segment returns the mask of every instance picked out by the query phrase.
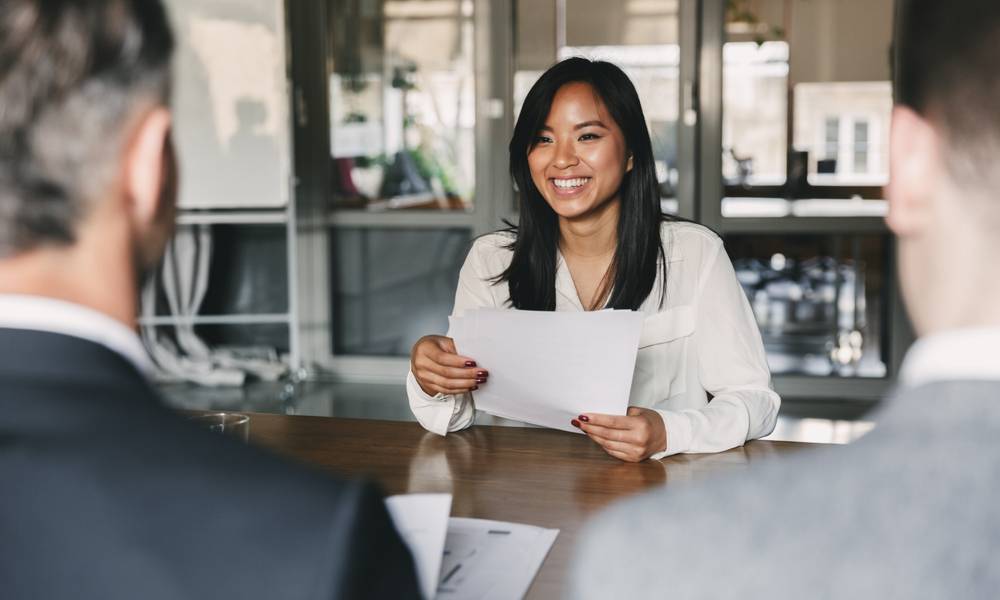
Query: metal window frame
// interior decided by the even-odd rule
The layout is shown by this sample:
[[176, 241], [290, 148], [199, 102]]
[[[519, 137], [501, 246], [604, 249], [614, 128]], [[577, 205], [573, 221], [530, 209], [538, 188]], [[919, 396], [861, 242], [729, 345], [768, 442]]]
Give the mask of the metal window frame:
[[782, 396], [800, 398], [823, 398], [864, 401], [881, 399], [892, 386], [906, 350], [913, 342], [914, 336], [903, 307], [896, 272], [896, 245], [882, 218], [876, 217], [803, 217], [747, 218], [723, 217], [721, 201], [725, 194], [721, 173], [723, 74], [723, 48], [725, 37], [726, 0], [701, 0], [700, 39], [698, 72], [700, 77], [699, 186], [698, 204], [701, 222], [720, 233], [805, 234], [870, 233], [888, 237], [886, 275], [891, 279], [886, 286], [882, 340], [887, 346], [883, 353], [887, 360], [887, 374], [885, 378], [871, 379], [778, 375], [773, 377], [775, 389]]
[[296, 172], [300, 174], [296, 188], [298, 255], [300, 276], [297, 280], [298, 334], [304, 368], [300, 376], [315, 379], [375, 383], [400, 383], [408, 368], [408, 358], [334, 355], [332, 342], [334, 334], [331, 273], [331, 236], [342, 228], [386, 228], [427, 229], [467, 228], [473, 237], [499, 228], [502, 219], [511, 217], [514, 194], [506, 174], [506, 147], [497, 141], [506, 139], [513, 125], [512, 109], [513, 31], [509, 17], [512, 13], [511, 0], [474, 0], [474, 41], [476, 172], [474, 204], [470, 210], [442, 211], [397, 211], [329, 210], [328, 200], [331, 191], [325, 162], [330, 150], [329, 129], [329, 94], [326, 83], [328, 21], [327, 2], [303, 3], [285, 0], [296, 35], [291, 36], [296, 117]]
[[[251, 207], [179, 207], [175, 224], [180, 227], [202, 225], [230, 225], [243, 227], [264, 226], [283, 226], [285, 238], [285, 267], [287, 271], [287, 311], [282, 313], [249, 312], [215, 315], [172, 316], [166, 315], [140, 316], [137, 321], [140, 325], [171, 326], [183, 323], [198, 325], [242, 325], [285, 324], [288, 331], [288, 365], [295, 377], [301, 376], [303, 361], [299, 322], [300, 324], [301, 290], [299, 284], [300, 261], [297, 232], [298, 206], [296, 191], [297, 180], [290, 172], [299, 172], [296, 160], [298, 153], [294, 122], [294, 103], [286, 114], [289, 121], [289, 138], [282, 142], [283, 149], [290, 153], [286, 170], [288, 177], [286, 190], [288, 202], [284, 206], [263, 208]], [[292, 90], [296, 79], [292, 61], [292, 34], [297, 24], [293, 23], [292, 0], [285, 0], [280, 27], [284, 53], [284, 73], [288, 90]], [[292, 104], [294, 94], [287, 99]]]

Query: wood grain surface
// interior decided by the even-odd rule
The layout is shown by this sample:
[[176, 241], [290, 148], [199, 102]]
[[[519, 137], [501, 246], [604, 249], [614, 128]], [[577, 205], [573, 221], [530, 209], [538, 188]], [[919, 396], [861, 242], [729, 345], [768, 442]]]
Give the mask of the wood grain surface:
[[816, 446], [802, 443], [756, 441], [720, 454], [682, 455], [630, 465], [609, 456], [583, 435], [538, 428], [477, 426], [443, 437], [425, 431], [417, 423], [251, 413], [250, 441], [340, 476], [368, 477], [380, 483], [387, 494], [442, 492], [453, 494], [452, 516], [502, 520], [560, 529], [560, 534], [531, 588], [527, 598], [560, 598], [575, 544], [586, 518], [612, 501], [657, 486], [681, 486], [707, 477], [745, 470], [778, 455]]

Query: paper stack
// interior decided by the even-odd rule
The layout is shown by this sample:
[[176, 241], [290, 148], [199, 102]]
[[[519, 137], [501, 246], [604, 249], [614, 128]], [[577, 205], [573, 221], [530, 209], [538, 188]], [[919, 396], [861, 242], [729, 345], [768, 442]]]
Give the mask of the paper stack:
[[413, 555], [422, 594], [428, 600], [434, 598], [454, 600], [504, 600], [523, 597], [526, 593], [560, 531], [514, 523], [477, 519], [449, 517], [452, 498], [451, 494], [406, 494], [386, 498], [386, 505], [397, 529]]
[[628, 310], [610, 310], [587, 312], [563, 312], [475, 309], [450, 318], [449, 334], [454, 340], [459, 354], [472, 358], [489, 372], [489, 381], [474, 393], [476, 408], [497, 416], [552, 428], [580, 433], [569, 421], [584, 412], [624, 415], [627, 408], [637, 353], [644, 317], [642, 313]]

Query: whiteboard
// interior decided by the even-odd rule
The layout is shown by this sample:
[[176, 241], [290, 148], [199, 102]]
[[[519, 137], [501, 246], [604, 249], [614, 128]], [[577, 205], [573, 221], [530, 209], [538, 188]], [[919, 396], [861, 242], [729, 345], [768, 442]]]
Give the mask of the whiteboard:
[[289, 202], [289, 180], [291, 165], [291, 144], [288, 85], [286, 71], [283, 0], [166, 0], [177, 42], [174, 60], [173, 99], [175, 141], [179, 150], [181, 173], [179, 206], [186, 209], [241, 208], [283, 208]]

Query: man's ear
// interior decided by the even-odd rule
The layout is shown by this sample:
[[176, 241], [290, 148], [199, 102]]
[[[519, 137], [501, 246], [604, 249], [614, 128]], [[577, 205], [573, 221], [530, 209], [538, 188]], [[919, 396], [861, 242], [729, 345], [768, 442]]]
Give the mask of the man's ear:
[[921, 233], [933, 224], [933, 199], [940, 184], [941, 168], [941, 142], [937, 132], [927, 120], [908, 107], [897, 106], [893, 109], [889, 149], [890, 180], [885, 190], [889, 208], [886, 223], [897, 236], [904, 237]]
[[[173, 194], [163, 194], [164, 190], [173, 188], [172, 162], [170, 137], [171, 115], [167, 109], [158, 107], [144, 114], [135, 126], [125, 151], [123, 184], [127, 206], [133, 226], [142, 233], [155, 225], [161, 215], [166, 211], [172, 212]], [[172, 206], [162, 206], [168, 202]]]

